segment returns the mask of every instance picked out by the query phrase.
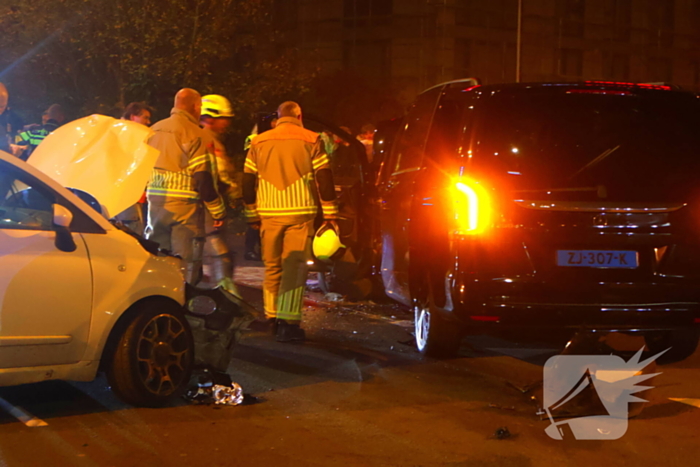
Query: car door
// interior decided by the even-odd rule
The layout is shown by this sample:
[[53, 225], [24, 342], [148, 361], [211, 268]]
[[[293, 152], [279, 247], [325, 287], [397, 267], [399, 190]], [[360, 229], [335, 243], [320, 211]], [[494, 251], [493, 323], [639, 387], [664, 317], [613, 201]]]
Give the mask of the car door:
[[413, 203], [414, 185], [421, 171], [424, 150], [434, 111], [442, 88], [436, 87], [420, 95], [405, 117], [405, 123], [392, 150], [391, 155], [382, 165], [378, 186], [378, 195], [380, 231], [382, 246], [381, 273], [386, 293], [395, 300], [410, 306], [411, 300], [408, 284], [409, 246], [409, 225]]
[[73, 252], [60, 251], [55, 244], [56, 233], [53, 226], [53, 205], [60, 197], [50, 188], [13, 165], [0, 161], [0, 368], [34, 367], [78, 362], [85, 352], [91, 316], [92, 282], [88, 253], [80, 234], [72, 233], [76, 248]]

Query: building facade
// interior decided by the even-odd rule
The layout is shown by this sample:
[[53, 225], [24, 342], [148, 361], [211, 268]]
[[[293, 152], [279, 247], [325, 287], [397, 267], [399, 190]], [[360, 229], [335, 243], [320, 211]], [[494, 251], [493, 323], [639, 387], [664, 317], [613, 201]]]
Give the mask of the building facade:
[[347, 70], [376, 83], [389, 84], [399, 92], [402, 101], [409, 101], [421, 90], [443, 81], [466, 77], [479, 77], [484, 84], [516, 81], [516, 49], [519, 19], [521, 26], [521, 81], [563, 81], [602, 80], [674, 83], [697, 92], [700, 81], [700, 0], [522, 0], [522, 16], [518, 15], [518, 0], [281, 0], [276, 15], [285, 26], [293, 43], [300, 49], [304, 63], [324, 73]]

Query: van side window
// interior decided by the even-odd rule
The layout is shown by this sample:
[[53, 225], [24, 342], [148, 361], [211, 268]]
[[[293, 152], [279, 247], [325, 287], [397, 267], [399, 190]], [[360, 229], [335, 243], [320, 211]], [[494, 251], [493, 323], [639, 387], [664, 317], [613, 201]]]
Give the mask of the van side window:
[[426, 141], [438, 99], [441, 93], [441, 87], [437, 87], [424, 93], [419, 96], [414, 104], [409, 110], [404, 121], [404, 126], [401, 132], [395, 148], [392, 154], [392, 159], [394, 161], [393, 173], [400, 172], [411, 169], [420, 168]]
[[464, 99], [459, 100], [452, 95], [443, 94], [438, 105], [434, 115], [433, 121], [425, 149], [425, 157], [439, 166], [443, 166], [455, 160], [462, 137], [467, 127], [467, 119], [464, 115], [466, 105]]

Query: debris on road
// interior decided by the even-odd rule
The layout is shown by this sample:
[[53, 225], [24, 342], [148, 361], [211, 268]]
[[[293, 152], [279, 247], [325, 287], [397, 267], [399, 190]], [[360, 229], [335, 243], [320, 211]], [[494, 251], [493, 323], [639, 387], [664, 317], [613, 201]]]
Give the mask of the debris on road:
[[498, 428], [497, 428], [493, 436], [496, 439], [502, 440], [505, 439], [510, 438], [512, 435], [507, 427], [500, 427]]
[[340, 293], [330, 292], [325, 294], [324, 299], [327, 301], [334, 302], [338, 302], [343, 301], [343, 297]]
[[241, 386], [232, 381], [231, 386], [216, 385], [212, 386], [214, 402], [217, 405], [238, 405], [242, 403], [244, 399], [243, 392]]
[[204, 372], [199, 378], [197, 385], [189, 389], [184, 396], [186, 400], [198, 405], [228, 405], [232, 406], [239, 405], [244, 402], [244, 395], [241, 386], [231, 380], [227, 374], [219, 372], [211, 372], [205, 369]]

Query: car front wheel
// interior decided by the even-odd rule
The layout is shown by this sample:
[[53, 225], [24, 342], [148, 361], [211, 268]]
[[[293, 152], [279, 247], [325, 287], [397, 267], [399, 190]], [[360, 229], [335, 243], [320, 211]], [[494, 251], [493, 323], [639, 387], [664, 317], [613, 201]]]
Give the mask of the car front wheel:
[[189, 381], [194, 359], [194, 343], [191, 330], [183, 314], [174, 305], [165, 307], [155, 302], [141, 304], [131, 320], [118, 337], [107, 367], [107, 377], [112, 389], [119, 398], [132, 405], [154, 407], [163, 405], [172, 397], [180, 393]]

